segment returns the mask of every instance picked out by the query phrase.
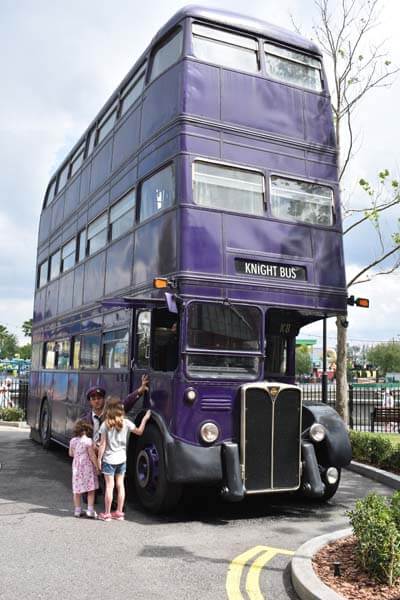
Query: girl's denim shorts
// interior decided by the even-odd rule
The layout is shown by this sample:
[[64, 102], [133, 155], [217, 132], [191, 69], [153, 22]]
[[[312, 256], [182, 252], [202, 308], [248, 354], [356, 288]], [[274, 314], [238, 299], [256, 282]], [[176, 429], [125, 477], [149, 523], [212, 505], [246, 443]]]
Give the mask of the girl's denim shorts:
[[102, 463], [102, 467], [101, 471], [103, 475], [111, 475], [109, 476], [120, 475], [125, 474], [126, 470], [126, 462], [125, 462], [118, 464], [111, 464], [104, 461]]

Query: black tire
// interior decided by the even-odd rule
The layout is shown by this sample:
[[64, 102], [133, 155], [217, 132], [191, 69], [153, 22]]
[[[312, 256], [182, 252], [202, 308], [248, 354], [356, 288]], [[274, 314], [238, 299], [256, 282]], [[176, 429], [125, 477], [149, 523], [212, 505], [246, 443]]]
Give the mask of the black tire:
[[51, 415], [48, 401], [44, 400], [42, 404], [40, 415], [39, 433], [42, 446], [44, 449], [48, 449], [51, 444]]
[[129, 470], [133, 477], [136, 496], [144, 508], [148, 511], [155, 514], [170, 512], [178, 503], [182, 493], [182, 486], [168, 481], [166, 475], [166, 470], [162, 437], [160, 431], [154, 424], [150, 423], [147, 426], [142, 436], [138, 438], [134, 446], [133, 455], [132, 468]]
[[323, 502], [330, 500], [335, 494], [336, 493], [340, 483], [341, 475], [341, 469], [337, 466], [338, 472], [338, 478], [335, 484], [329, 484], [325, 481], [324, 480], [325, 487], [325, 491], [321, 499]]

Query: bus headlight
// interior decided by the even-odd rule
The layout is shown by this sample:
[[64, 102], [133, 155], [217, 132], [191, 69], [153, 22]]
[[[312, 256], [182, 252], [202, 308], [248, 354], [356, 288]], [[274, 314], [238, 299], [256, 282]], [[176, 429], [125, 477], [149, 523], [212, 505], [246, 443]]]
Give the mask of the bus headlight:
[[329, 467], [326, 471], [325, 475], [327, 483], [332, 485], [336, 483], [338, 479], [339, 475], [338, 469], [334, 467]]
[[207, 422], [202, 425], [200, 429], [200, 436], [202, 440], [207, 443], [214, 443], [218, 439], [219, 435], [219, 430], [216, 424], [211, 422]]
[[315, 442], [320, 442], [324, 440], [326, 433], [325, 427], [319, 423], [315, 423], [310, 427], [309, 434], [311, 439]]

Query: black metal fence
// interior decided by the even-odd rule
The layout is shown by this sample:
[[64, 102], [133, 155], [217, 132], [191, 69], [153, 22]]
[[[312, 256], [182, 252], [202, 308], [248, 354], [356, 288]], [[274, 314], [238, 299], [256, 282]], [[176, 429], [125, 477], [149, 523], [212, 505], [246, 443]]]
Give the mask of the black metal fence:
[[18, 408], [22, 410], [25, 417], [27, 404], [29, 381], [28, 377], [20, 378], [16, 378], [0, 375], [0, 409], [14, 408]]
[[[400, 385], [389, 384], [385, 386], [381, 384], [350, 384], [348, 393], [349, 411], [349, 428], [363, 431], [400, 432]], [[0, 375], [0, 408], [19, 408], [26, 414], [29, 381], [28, 377], [20, 378], [14, 378]], [[322, 402], [322, 388], [321, 383], [300, 384], [303, 394], [303, 400]], [[327, 390], [327, 404], [335, 408], [336, 402], [336, 383], [328, 383]]]
[[[400, 385], [386, 384], [350, 384], [348, 392], [349, 412], [349, 428], [363, 431], [390, 432], [400, 432]], [[322, 401], [322, 388], [320, 383], [314, 384], [301, 384], [304, 401]], [[327, 390], [327, 404], [335, 408], [336, 402], [336, 385], [329, 383]]]

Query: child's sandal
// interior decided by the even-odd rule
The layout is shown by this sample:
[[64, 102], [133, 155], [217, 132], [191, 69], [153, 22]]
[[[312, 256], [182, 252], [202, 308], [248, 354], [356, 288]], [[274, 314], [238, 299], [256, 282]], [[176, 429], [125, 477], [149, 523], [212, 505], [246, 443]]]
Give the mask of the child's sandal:
[[125, 513], [118, 511], [115, 511], [111, 512], [111, 518], [115, 520], [121, 521], [125, 520]]
[[112, 520], [112, 517], [110, 513], [99, 513], [98, 515], [98, 519], [104, 521], [108, 522]]

